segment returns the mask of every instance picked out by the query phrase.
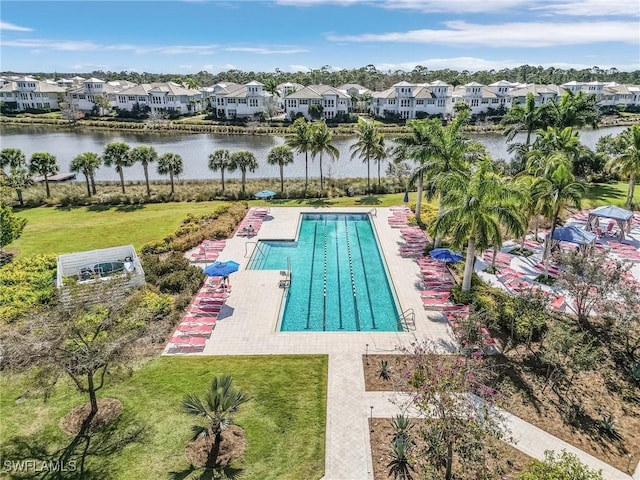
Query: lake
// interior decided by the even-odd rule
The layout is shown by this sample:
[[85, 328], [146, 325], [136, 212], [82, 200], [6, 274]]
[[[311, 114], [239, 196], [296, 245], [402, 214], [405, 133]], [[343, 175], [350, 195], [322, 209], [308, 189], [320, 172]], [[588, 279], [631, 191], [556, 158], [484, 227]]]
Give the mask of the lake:
[[[254, 173], [248, 173], [248, 178], [279, 178], [279, 168], [265, 163], [270, 148], [284, 143], [284, 136], [266, 136], [203, 134], [134, 133], [111, 131], [77, 132], [60, 130], [43, 127], [0, 125], [0, 148], [11, 147], [21, 149], [29, 158], [34, 152], [45, 151], [55, 154], [61, 172], [68, 172], [71, 160], [77, 155], [84, 152], [102, 153], [105, 144], [116, 141], [127, 142], [131, 147], [144, 144], [152, 145], [160, 155], [169, 152], [180, 154], [185, 165], [182, 179], [219, 179], [219, 173], [208, 170], [208, 155], [215, 150], [221, 148], [233, 151], [244, 149], [253, 152], [260, 165]], [[335, 137], [333, 143], [340, 153], [338, 160], [334, 162], [325, 155], [323, 159], [323, 174], [335, 178], [366, 177], [366, 165], [358, 158], [350, 160], [350, 147], [355, 141], [355, 137]], [[470, 135], [469, 137], [485, 145], [493, 158], [509, 158], [504, 137], [496, 134]], [[590, 148], [594, 148], [599, 138], [607, 134], [617, 134], [627, 128], [618, 126], [580, 132], [581, 142]], [[285, 176], [289, 178], [304, 178], [304, 155], [295, 155], [295, 162], [285, 168]], [[96, 172], [96, 181], [115, 181], [120, 179], [114, 168], [102, 167]], [[126, 180], [144, 180], [142, 165], [136, 165], [126, 169], [124, 175]], [[319, 177], [318, 161], [309, 157], [309, 177]], [[168, 177], [157, 174], [155, 165], [149, 169], [151, 179], [165, 179]], [[377, 175], [376, 164], [371, 162], [371, 178]], [[240, 178], [239, 172], [224, 174], [229, 178]], [[515, 141], [524, 141], [524, 135], [519, 135]], [[387, 162], [383, 162], [382, 173], [386, 168]]]

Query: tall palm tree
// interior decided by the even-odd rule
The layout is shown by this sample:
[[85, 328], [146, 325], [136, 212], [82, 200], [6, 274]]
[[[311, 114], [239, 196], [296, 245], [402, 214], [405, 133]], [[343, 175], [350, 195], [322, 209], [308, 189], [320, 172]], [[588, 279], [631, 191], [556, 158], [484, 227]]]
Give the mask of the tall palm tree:
[[123, 142], [111, 142], [106, 145], [102, 157], [103, 164], [108, 167], [114, 165], [117, 173], [119, 174], [122, 191], [123, 195], [125, 192], [125, 188], [123, 170], [124, 168], [132, 166], [134, 162], [129, 155], [130, 146]]
[[48, 152], [35, 152], [31, 157], [29, 168], [30, 173], [43, 176], [46, 189], [46, 195], [49, 199], [50, 195], [49, 181], [48, 177], [58, 173], [57, 159], [54, 155]]
[[241, 151], [233, 152], [230, 156], [230, 166], [229, 170], [232, 171], [238, 169], [241, 171], [242, 194], [246, 193], [246, 175], [247, 171], [253, 172], [258, 168], [258, 163], [253, 153], [246, 150], [239, 150]]
[[390, 154], [390, 149], [386, 147], [384, 135], [383, 137], [382, 133], [378, 138], [378, 147], [375, 151], [374, 159], [377, 164], [377, 180], [378, 188], [380, 191], [381, 183], [381, 165], [383, 160], [387, 159]]
[[292, 148], [296, 152], [300, 154], [305, 153], [305, 195], [308, 187], [308, 154], [311, 149], [312, 144], [311, 137], [311, 125], [303, 118], [297, 118], [294, 122], [290, 129], [291, 133], [286, 136], [286, 144]]
[[433, 152], [433, 141], [432, 132], [429, 126], [429, 122], [425, 120], [410, 120], [406, 123], [410, 130], [410, 133], [398, 136], [395, 140], [396, 145], [393, 150], [394, 161], [397, 163], [407, 160], [413, 160], [417, 166], [412, 173], [409, 179], [409, 186], [417, 185], [416, 204], [414, 214], [418, 223], [421, 223], [421, 205], [423, 194], [425, 170], [419, 167], [428, 162]]
[[26, 157], [24, 153], [19, 149], [8, 147], [0, 150], [0, 169], [4, 169], [5, 167], [16, 168], [24, 167], [26, 164]]
[[557, 102], [548, 102], [543, 110], [541, 114], [547, 116], [548, 125], [553, 125], [561, 129], [569, 127], [581, 128], [585, 126], [590, 126], [593, 128], [597, 128], [601, 114], [596, 101], [596, 96], [592, 94], [585, 94], [582, 92], [574, 93], [567, 90]]
[[88, 197], [91, 197], [91, 195], [96, 193], [94, 177], [95, 172], [99, 167], [101, 163], [101, 160], [98, 154], [91, 152], [86, 152], [76, 156], [72, 161], [70, 165], [70, 170], [74, 172], [81, 172], [85, 177]]
[[203, 400], [194, 394], [187, 394], [182, 401], [182, 410], [189, 415], [205, 419], [207, 426], [193, 425], [192, 428], [194, 440], [202, 436], [213, 441], [207, 464], [207, 468], [215, 466], [222, 438], [222, 431], [233, 422], [233, 417], [239, 410], [241, 406], [249, 400], [248, 394], [237, 390], [230, 375], [224, 375], [219, 377], [214, 377], [210, 387]]
[[548, 257], [552, 238], [561, 213], [568, 204], [580, 209], [582, 195], [585, 191], [585, 186], [581, 183], [576, 181], [571, 169], [571, 164], [564, 152], [555, 152], [546, 157], [549, 167], [539, 170], [544, 175], [538, 175], [531, 188], [531, 194], [534, 200], [539, 203], [542, 208], [549, 213], [551, 228], [550, 232], [546, 239], [545, 246], [544, 258]]
[[431, 229], [438, 235], [449, 235], [454, 248], [467, 248], [462, 291], [470, 291], [476, 250], [486, 250], [490, 245], [497, 249], [502, 245], [503, 230], [517, 236], [521, 235], [525, 227], [526, 220], [520, 211], [519, 204], [522, 195], [517, 187], [493, 171], [490, 160], [486, 158], [470, 166], [468, 170], [454, 170], [440, 175], [441, 192], [444, 209], [437, 217]]
[[150, 189], [148, 169], [150, 163], [156, 162], [158, 158], [157, 151], [152, 146], [144, 145], [140, 145], [130, 150], [129, 155], [132, 162], [142, 164], [144, 172], [147, 196], [150, 197]]
[[623, 177], [629, 177], [627, 196], [625, 206], [630, 209], [633, 206], [636, 182], [640, 175], [640, 125], [636, 124], [620, 133], [614, 140], [615, 152], [607, 164], [607, 168], [611, 171]]
[[159, 158], [157, 170], [159, 174], [164, 175], [168, 174], [170, 179], [171, 190], [170, 194], [173, 195], [174, 193], [174, 176], [179, 176], [183, 171], [183, 163], [182, 158], [180, 155], [173, 153], [165, 153]]
[[225, 185], [225, 171], [230, 170], [231, 165], [230, 160], [230, 152], [225, 149], [216, 149], [213, 153], [209, 155], [209, 159], [208, 168], [214, 172], [219, 170], [221, 173], [222, 192], [224, 195]]
[[359, 119], [356, 131], [357, 141], [350, 147], [351, 155], [350, 159], [352, 160], [357, 157], [362, 158], [367, 165], [367, 193], [371, 193], [370, 182], [370, 160], [384, 156], [384, 144], [381, 140], [382, 135], [379, 130], [375, 122]]
[[280, 145], [272, 148], [269, 153], [267, 159], [267, 163], [271, 165], [275, 165], [279, 166], [281, 189], [280, 189], [282, 194], [284, 191], [284, 166], [291, 164], [294, 161], [292, 149], [286, 145]]
[[312, 125], [311, 142], [311, 150], [313, 158], [319, 155], [320, 186], [321, 192], [324, 190], [323, 163], [323, 156], [325, 152], [334, 160], [338, 159], [339, 155], [338, 149], [332, 145], [332, 133], [324, 121], [317, 121]]

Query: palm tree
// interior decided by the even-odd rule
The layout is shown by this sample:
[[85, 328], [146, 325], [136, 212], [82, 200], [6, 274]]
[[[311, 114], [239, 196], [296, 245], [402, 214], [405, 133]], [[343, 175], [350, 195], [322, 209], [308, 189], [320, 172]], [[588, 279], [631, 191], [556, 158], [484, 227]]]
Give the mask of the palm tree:
[[568, 204], [580, 209], [581, 199], [585, 191], [585, 186], [581, 183], [576, 181], [571, 171], [571, 164], [564, 152], [554, 152], [547, 157], [548, 167], [539, 169], [542, 175], [538, 174], [531, 188], [531, 194], [534, 200], [539, 203], [540, 207], [549, 213], [551, 229], [546, 239], [545, 246], [544, 259], [549, 255], [551, 242], [560, 214]]
[[462, 285], [462, 291], [466, 292], [470, 290], [476, 249], [483, 251], [492, 246], [497, 249], [501, 247], [503, 230], [517, 236], [521, 235], [525, 227], [526, 220], [520, 211], [519, 204], [521, 195], [520, 190], [492, 170], [490, 159], [486, 158], [464, 170], [454, 170], [440, 175], [439, 180], [444, 210], [437, 217], [431, 229], [438, 235], [449, 235], [453, 247], [462, 249], [466, 244], [467, 250], [464, 275]]
[[46, 196], [50, 198], [50, 193], [48, 177], [58, 173], [58, 167], [56, 158], [53, 154], [46, 152], [36, 152], [31, 157], [29, 168], [30, 174], [37, 174], [43, 176], [46, 189]]
[[15, 189], [20, 206], [24, 206], [22, 191], [33, 184], [33, 180], [26, 166], [22, 165], [17, 167], [10, 167], [10, 174], [6, 180], [6, 185], [11, 188]]
[[213, 153], [209, 155], [209, 159], [208, 168], [214, 172], [219, 170], [221, 173], [222, 192], [224, 195], [225, 185], [225, 170], [231, 170], [230, 156], [230, 152], [225, 149], [216, 149]]
[[370, 160], [384, 157], [384, 141], [375, 122], [359, 119], [356, 132], [357, 140], [350, 148], [351, 154], [351, 160], [357, 157], [361, 157], [367, 165], [367, 193], [371, 193], [370, 182]]
[[542, 114], [547, 116], [548, 125], [553, 125], [560, 129], [570, 127], [581, 128], [585, 126], [590, 126], [596, 129], [601, 115], [596, 100], [596, 96], [592, 94], [585, 95], [582, 91], [575, 94], [570, 91], [566, 91], [562, 96], [558, 102], [548, 102], [542, 112]]
[[628, 176], [629, 180], [626, 203], [625, 201], [625, 206], [629, 208], [633, 207], [636, 180], [640, 177], [640, 125], [636, 124], [620, 133], [614, 140], [614, 144], [615, 150], [614, 154], [607, 164], [607, 168], [611, 171], [619, 175], [623, 178]]
[[271, 165], [277, 165], [279, 166], [281, 185], [281, 193], [284, 193], [284, 166], [291, 164], [294, 160], [293, 156], [293, 152], [289, 146], [285, 145], [280, 145], [272, 148], [269, 153], [267, 159], [267, 163]]
[[148, 168], [149, 164], [154, 162], [158, 160], [158, 155], [156, 151], [153, 147], [146, 145], [141, 145], [130, 150], [129, 154], [130, 158], [133, 163], [138, 163], [142, 164], [144, 172], [146, 186], [147, 196], [150, 197], [150, 188], [149, 181]]
[[248, 394], [237, 390], [233, 384], [233, 379], [229, 374], [218, 377], [214, 377], [212, 383], [203, 400], [193, 394], [186, 395], [182, 401], [182, 409], [187, 414], [205, 419], [207, 426], [197, 425], [192, 426], [194, 440], [202, 436], [208, 439], [213, 439], [212, 446], [207, 467], [215, 467], [222, 437], [222, 431], [233, 422], [233, 417], [239, 410], [241, 406], [249, 400]]
[[332, 134], [324, 121], [319, 121], [312, 124], [311, 143], [311, 151], [314, 158], [319, 154], [320, 184], [321, 193], [324, 189], [323, 167], [323, 154], [326, 153], [335, 160], [339, 157], [339, 152], [337, 148], [332, 145]]
[[375, 152], [374, 160], [376, 161], [377, 165], [377, 172], [378, 188], [380, 191], [381, 183], [381, 165], [383, 160], [387, 159], [390, 154], [390, 149], [386, 147], [384, 135], [383, 137], [382, 133], [378, 138], [378, 147]]
[[102, 157], [103, 164], [108, 167], [114, 165], [116, 171], [120, 177], [120, 181], [123, 195], [125, 192], [125, 188], [123, 172], [123, 168], [132, 166], [134, 162], [133, 161], [128, 154], [130, 149], [129, 145], [123, 142], [111, 142], [106, 145]]
[[412, 133], [398, 136], [395, 140], [396, 145], [393, 151], [394, 160], [397, 164], [407, 159], [412, 160], [419, 166], [412, 173], [409, 179], [409, 186], [417, 185], [417, 189], [416, 204], [414, 214], [418, 223], [421, 224], [421, 206], [424, 184], [424, 169], [419, 168], [421, 165], [426, 164], [433, 152], [433, 140], [428, 121], [422, 120], [411, 120], [406, 123]]
[[501, 119], [501, 124], [507, 127], [504, 132], [507, 142], [511, 142], [517, 134], [524, 131], [527, 134], [524, 146], [528, 149], [531, 142], [531, 135], [536, 129], [541, 127], [540, 114], [540, 109], [535, 104], [535, 98], [532, 93], [528, 93], [524, 104], [517, 104], [511, 107], [505, 116]]
[[183, 171], [183, 162], [181, 156], [177, 154], [173, 153], [165, 153], [159, 158], [157, 170], [159, 174], [164, 175], [168, 174], [170, 179], [171, 190], [170, 194], [173, 195], [174, 193], [174, 176], [180, 175]]
[[85, 177], [88, 196], [91, 197], [93, 187], [93, 194], [96, 194], [94, 176], [95, 172], [99, 167], [101, 163], [101, 159], [96, 153], [90, 152], [86, 152], [76, 156], [72, 161], [70, 165], [70, 170], [74, 172], [82, 172]]
[[252, 152], [245, 150], [239, 150], [241, 151], [233, 152], [230, 156], [230, 165], [229, 170], [232, 171], [238, 169], [241, 171], [242, 194], [245, 194], [246, 176], [247, 171], [254, 172], [258, 166], [257, 160]]
[[311, 125], [303, 118], [296, 119], [291, 127], [291, 134], [286, 136], [286, 144], [299, 154], [304, 153], [305, 155], [305, 195], [308, 187], [308, 154], [311, 149]]
[[16, 168], [24, 167], [26, 164], [26, 157], [24, 153], [19, 149], [8, 147], [0, 150], [0, 169], [4, 169], [5, 167]]

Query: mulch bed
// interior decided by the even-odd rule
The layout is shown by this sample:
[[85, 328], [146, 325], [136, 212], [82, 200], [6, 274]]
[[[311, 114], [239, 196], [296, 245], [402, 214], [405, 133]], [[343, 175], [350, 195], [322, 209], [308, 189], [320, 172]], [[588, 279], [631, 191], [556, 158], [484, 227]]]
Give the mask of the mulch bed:
[[[379, 418], [374, 418], [369, 421], [370, 431], [370, 437], [374, 478], [376, 480], [393, 480], [393, 476], [389, 474], [389, 470], [388, 465], [391, 459], [390, 455], [391, 449], [391, 441], [393, 434], [393, 429], [390, 423], [391, 419]], [[493, 439], [488, 442], [488, 448], [492, 448], [497, 454], [497, 458], [501, 459], [501, 480], [514, 480], [517, 476], [532, 459], [528, 456], [504, 442]], [[464, 476], [460, 471], [456, 470], [454, 461], [454, 472], [457, 480], [472, 480], [472, 478]], [[495, 462], [487, 467], [493, 468], [498, 466]], [[416, 424], [422, 420], [413, 420]], [[415, 478], [423, 478], [418, 475], [414, 475]]]
[[[573, 404], [579, 405], [581, 410], [571, 425], [567, 422], [566, 412], [569, 408], [565, 396], [547, 388], [543, 394], [544, 381], [532, 365], [521, 359], [514, 350], [504, 355], [490, 357], [486, 360], [498, 373], [494, 386], [502, 396], [501, 406], [518, 417], [594, 456], [624, 472], [632, 474], [640, 458], [640, 404], [632, 398], [626, 399], [612, 388], [611, 379], [604, 376], [602, 372], [587, 372], [576, 375], [570, 394]], [[369, 355], [363, 358], [366, 391], [397, 391], [403, 383], [399, 377], [407, 367], [407, 357], [403, 355]], [[621, 439], [610, 438], [600, 430], [600, 421], [608, 414], [614, 415], [616, 429]], [[392, 378], [387, 382], [379, 377], [380, 363], [384, 359], [388, 361]]]
[[[97, 400], [98, 407], [98, 411], [91, 421], [90, 431], [96, 431], [108, 424], [116, 420], [122, 412], [123, 406], [120, 400], [112, 398], [102, 398]], [[70, 435], [77, 435], [80, 431], [82, 425], [89, 415], [91, 408], [90, 402], [79, 406], [74, 409], [60, 420], [60, 426], [63, 431]]]
[[[245, 453], [247, 443], [245, 434], [242, 428], [236, 425], [230, 425], [222, 431], [222, 438], [219, 451], [215, 463], [215, 467], [224, 467], [228, 466], [235, 460], [241, 457]], [[188, 461], [193, 465], [197, 467], [205, 467], [209, 458], [209, 454], [213, 446], [213, 437], [207, 438], [201, 435], [199, 438], [189, 443], [185, 449], [185, 455]]]

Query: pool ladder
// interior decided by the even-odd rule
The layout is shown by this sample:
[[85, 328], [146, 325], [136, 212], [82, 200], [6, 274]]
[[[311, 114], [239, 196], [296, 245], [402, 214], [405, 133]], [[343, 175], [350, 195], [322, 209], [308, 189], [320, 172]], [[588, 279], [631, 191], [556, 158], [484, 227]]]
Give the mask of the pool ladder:
[[402, 330], [407, 332], [410, 331], [414, 331], [416, 327], [415, 326], [415, 312], [413, 308], [409, 308], [401, 313], [399, 317], [399, 323]]

